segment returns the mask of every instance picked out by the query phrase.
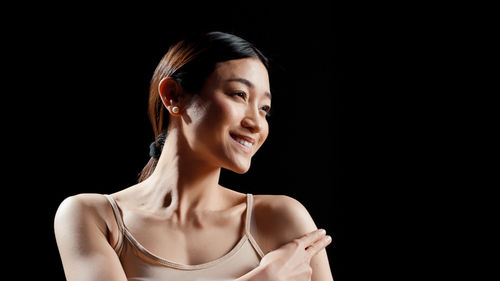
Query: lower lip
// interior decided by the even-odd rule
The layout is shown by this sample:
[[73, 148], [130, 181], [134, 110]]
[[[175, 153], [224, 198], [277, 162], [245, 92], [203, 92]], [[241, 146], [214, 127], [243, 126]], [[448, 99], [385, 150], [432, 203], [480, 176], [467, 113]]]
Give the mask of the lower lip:
[[235, 143], [245, 152], [249, 153], [252, 152], [252, 148], [250, 147], [248, 147], [240, 143], [231, 136], [231, 138], [234, 142]]

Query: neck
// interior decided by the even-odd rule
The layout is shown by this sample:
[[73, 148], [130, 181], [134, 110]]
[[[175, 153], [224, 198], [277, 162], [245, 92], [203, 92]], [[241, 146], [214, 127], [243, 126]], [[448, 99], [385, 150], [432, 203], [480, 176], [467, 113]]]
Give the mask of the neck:
[[175, 130], [171, 130], [165, 142], [160, 158], [154, 171], [150, 177], [143, 181], [146, 198], [148, 205], [152, 207], [154, 212], [161, 213], [169, 218], [173, 218], [181, 222], [185, 222], [188, 217], [200, 211], [210, 209], [214, 209], [220, 206], [221, 192], [222, 191], [218, 183], [220, 175], [220, 167], [211, 165], [194, 153]]

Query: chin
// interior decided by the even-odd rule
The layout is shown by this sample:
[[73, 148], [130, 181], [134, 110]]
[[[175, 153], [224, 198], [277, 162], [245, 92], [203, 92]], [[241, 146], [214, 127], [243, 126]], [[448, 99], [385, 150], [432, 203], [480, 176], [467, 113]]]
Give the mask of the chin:
[[228, 169], [236, 173], [241, 174], [245, 174], [250, 168], [250, 163], [247, 164], [233, 165], [230, 167]]
[[249, 169], [243, 169], [239, 170], [231, 170], [234, 172], [240, 174], [246, 174], [244, 173], [248, 172]]

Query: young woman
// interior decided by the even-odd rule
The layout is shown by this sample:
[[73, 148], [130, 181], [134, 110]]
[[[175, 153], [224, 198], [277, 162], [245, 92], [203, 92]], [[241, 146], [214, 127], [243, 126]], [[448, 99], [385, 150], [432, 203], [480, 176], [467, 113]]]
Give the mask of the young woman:
[[218, 32], [212, 32], [183, 40], [171, 47], [157, 67], [151, 82], [149, 105], [149, 113], [156, 139], [151, 148], [151, 159], [143, 170], [137, 184], [111, 195], [81, 194], [69, 197], [62, 202], [55, 217], [55, 234], [66, 276], [69, 281], [182, 280], [282, 280], [293, 281], [303, 280], [324, 281], [333, 280], [325, 248], [332, 240], [323, 230], [318, 230], [313, 220], [303, 205], [294, 199], [286, 196], [242, 194], [218, 184], [221, 167], [241, 174], [248, 171], [252, 157], [268, 137], [268, 124], [266, 118], [271, 106], [267, 59], [250, 43], [234, 35]]

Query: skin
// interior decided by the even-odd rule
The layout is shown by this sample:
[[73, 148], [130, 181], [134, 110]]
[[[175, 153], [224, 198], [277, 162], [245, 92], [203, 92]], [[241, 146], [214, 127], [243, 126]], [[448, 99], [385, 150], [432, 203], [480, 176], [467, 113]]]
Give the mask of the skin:
[[[246, 202], [246, 195], [219, 185], [220, 170], [224, 168], [239, 173], [246, 173], [250, 167], [252, 157], [266, 140], [269, 130], [266, 114], [271, 104], [268, 73], [264, 65], [256, 58], [244, 58], [220, 63], [206, 80], [200, 93], [195, 95], [184, 92], [178, 83], [170, 78], [163, 79], [158, 86], [161, 99], [171, 114], [167, 136], [160, 159], [152, 175], [144, 181], [112, 195], [122, 210], [126, 226], [138, 241], [149, 250], [164, 259], [183, 264], [198, 264], [217, 259], [232, 249], [242, 236]], [[258, 226], [251, 231], [258, 234], [257, 242], [266, 255], [258, 268], [250, 272], [238, 280], [278, 280], [275, 276], [286, 276], [290, 280], [333, 281], [325, 248], [329, 243], [324, 233], [314, 232], [317, 228], [312, 218], [300, 202], [287, 196], [267, 195], [254, 195], [254, 215]], [[127, 280], [118, 258], [112, 247], [120, 235], [111, 209], [106, 199], [100, 194], [81, 194], [67, 198], [61, 204], [55, 218], [56, 237], [64, 268], [68, 280]], [[235, 135], [252, 143], [251, 148], [247, 148], [236, 141]], [[173, 105], [181, 109], [177, 114], [172, 111]]]

